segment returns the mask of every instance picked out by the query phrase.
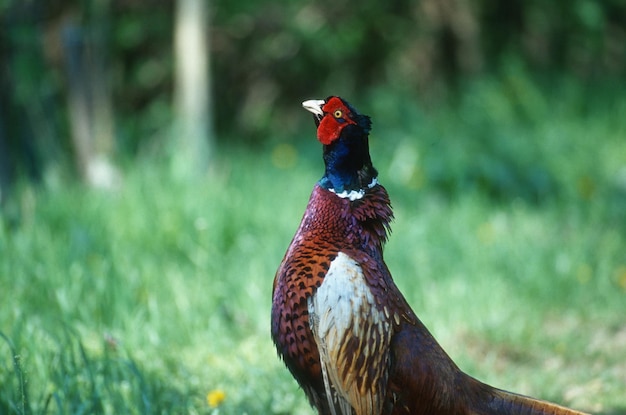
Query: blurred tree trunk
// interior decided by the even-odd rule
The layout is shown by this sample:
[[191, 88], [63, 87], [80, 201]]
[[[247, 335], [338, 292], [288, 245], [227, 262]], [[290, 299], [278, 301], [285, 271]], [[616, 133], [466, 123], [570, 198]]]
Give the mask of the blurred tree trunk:
[[174, 32], [175, 82], [175, 135], [173, 155], [174, 171], [176, 175], [185, 177], [205, 173], [209, 166], [213, 145], [212, 104], [211, 95], [208, 28], [208, 0], [177, 0]]
[[70, 20], [64, 24], [62, 35], [67, 77], [68, 99], [68, 111], [74, 155], [78, 170], [83, 180], [91, 186], [107, 188], [115, 187], [119, 179], [119, 174], [111, 162], [115, 141], [112, 106], [107, 79], [103, 42], [103, 31], [96, 28], [87, 29]]

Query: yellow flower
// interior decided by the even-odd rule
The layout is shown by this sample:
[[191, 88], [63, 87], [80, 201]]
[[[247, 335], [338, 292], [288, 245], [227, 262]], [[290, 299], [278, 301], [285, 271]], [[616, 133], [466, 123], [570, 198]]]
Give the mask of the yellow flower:
[[226, 396], [225, 392], [220, 389], [216, 389], [209, 392], [206, 397], [208, 405], [212, 408], [217, 408], [224, 400]]

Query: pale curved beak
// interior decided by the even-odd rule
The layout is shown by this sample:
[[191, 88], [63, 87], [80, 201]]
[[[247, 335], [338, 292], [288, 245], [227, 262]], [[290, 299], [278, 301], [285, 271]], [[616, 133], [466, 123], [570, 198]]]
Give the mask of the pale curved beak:
[[323, 113], [322, 107], [325, 103], [325, 101], [323, 100], [307, 100], [303, 102], [302, 103], [303, 108], [312, 113], [313, 113], [316, 118], [317, 121], [319, 122], [322, 118], [324, 115], [324, 111]]

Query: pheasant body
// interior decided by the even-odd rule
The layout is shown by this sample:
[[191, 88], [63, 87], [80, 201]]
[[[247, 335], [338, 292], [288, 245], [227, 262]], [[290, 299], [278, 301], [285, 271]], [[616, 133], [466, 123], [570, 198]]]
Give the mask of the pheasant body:
[[468, 376], [458, 368], [416, 316], [394, 283], [383, 257], [383, 248], [393, 216], [387, 191], [377, 182], [377, 172], [371, 164], [368, 147], [369, 119], [337, 96], [324, 100], [303, 102], [303, 106], [315, 115], [319, 140], [324, 146], [325, 174], [314, 188], [300, 225], [281, 263], [274, 280], [271, 333], [279, 354], [314, 406], [320, 414], [344, 415], [439, 414], [581, 414], [556, 405], [492, 388]]

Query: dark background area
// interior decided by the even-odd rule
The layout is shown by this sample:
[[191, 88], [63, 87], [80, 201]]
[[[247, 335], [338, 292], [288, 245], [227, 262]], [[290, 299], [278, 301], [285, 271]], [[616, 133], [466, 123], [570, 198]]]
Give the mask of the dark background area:
[[[300, 124], [299, 101], [308, 98], [339, 94], [353, 101], [365, 100], [372, 90], [384, 90], [387, 97], [402, 97], [427, 110], [458, 104], [473, 81], [484, 79], [501, 79], [507, 89], [506, 78], [515, 73], [533, 81], [543, 93], [571, 84], [581, 97], [610, 101], [616, 88], [623, 90], [626, 68], [626, 5], [620, 1], [509, 1], [479, 0], [468, 2], [451, 0], [397, 1], [384, 2], [365, 0], [356, 5], [347, 1], [321, 2], [276, 1], [272, 2], [215, 0], [210, 4], [208, 29], [211, 63], [212, 106], [216, 142], [236, 142], [250, 146], [295, 135]], [[19, 177], [40, 178], [51, 164], [79, 168], [73, 154], [79, 150], [72, 144], [70, 122], [75, 115], [69, 109], [73, 84], [99, 85], [113, 121], [111, 142], [104, 147], [114, 161], [132, 162], [139, 155], [172, 150], [165, 144], [172, 115], [174, 61], [172, 53], [175, 3], [171, 1], [4, 1], [0, 13], [0, 176], [4, 187]], [[586, 98], [580, 98], [583, 111]]]

